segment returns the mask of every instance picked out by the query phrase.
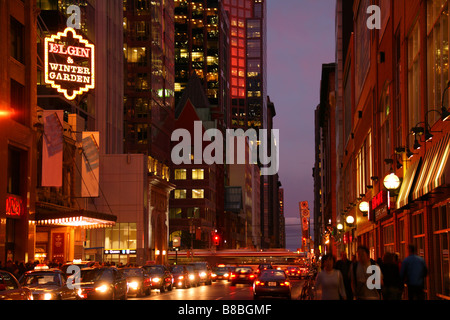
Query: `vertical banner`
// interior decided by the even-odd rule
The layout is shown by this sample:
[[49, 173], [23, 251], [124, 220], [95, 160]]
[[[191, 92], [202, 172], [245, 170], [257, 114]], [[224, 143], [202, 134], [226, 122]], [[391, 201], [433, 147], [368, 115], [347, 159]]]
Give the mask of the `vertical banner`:
[[42, 162], [42, 174], [41, 185], [44, 187], [62, 187], [63, 157], [63, 111], [61, 110], [56, 111], [52, 110], [45, 110], [43, 114], [44, 120], [44, 134], [43, 139]]
[[81, 197], [99, 197], [99, 169], [100, 165], [99, 150], [99, 132], [82, 132], [82, 170]]
[[64, 240], [65, 234], [63, 233], [53, 233], [52, 236], [52, 261], [56, 260], [57, 261], [62, 263], [66, 262], [64, 260], [65, 242]]

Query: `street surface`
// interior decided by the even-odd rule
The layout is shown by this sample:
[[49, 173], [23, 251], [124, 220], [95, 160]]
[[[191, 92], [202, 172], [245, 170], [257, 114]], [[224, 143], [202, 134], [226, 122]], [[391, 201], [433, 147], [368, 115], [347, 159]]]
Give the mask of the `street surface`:
[[[203, 284], [197, 287], [193, 287], [186, 289], [180, 289], [176, 288], [171, 291], [167, 291], [164, 293], [160, 293], [159, 290], [152, 290], [150, 296], [139, 297], [129, 296], [128, 300], [253, 300], [253, 286], [249, 284], [237, 284], [236, 286], [232, 286], [228, 281], [217, 281], [212, 283], [212, 285], [205, 285]], [[292, 287], [292, 300], [298, 300], [304, 280], [290, 280]], [[282, 300], [286, 298], [269, 297], [267, 298], [263, 298], [260, 300]]]

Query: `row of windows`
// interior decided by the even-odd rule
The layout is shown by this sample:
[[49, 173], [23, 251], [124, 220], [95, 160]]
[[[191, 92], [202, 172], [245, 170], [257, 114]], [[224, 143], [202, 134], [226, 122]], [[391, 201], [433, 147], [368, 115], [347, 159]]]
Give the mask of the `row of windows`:
[[[205, 190], [203, 189], [192, 189], [191, 198], [194, 199], [204, 199], [205, 197]], [[187, 199], [187, 190], [185, 189], [177, 189], [173, 191], [174, 199]]]
[[[174, 179], [177, 180], [187, 180], [187, 170], [185, 169], [176, 169], [174, 172]], [[204, 169], [192, 169], [192, 174], [191, 176], [192, 180], [202, 180], [205, 178], [204, 175]]]

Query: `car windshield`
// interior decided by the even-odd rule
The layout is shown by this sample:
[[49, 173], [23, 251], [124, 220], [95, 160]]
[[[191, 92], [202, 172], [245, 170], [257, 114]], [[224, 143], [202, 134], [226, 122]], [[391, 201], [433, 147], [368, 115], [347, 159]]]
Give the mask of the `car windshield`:
[[189, 270], [187, 271], [191, 273], [195, 272], [195, 270], [193, 266], [186, 266], [186, 269]]
[[17, 282], [13, 279], [11, 275], [7, 273], [0, 273], [0, 285], [4, 285], [6, 290], [11, 290], [18, 289], [18, 287]]
[[91, 269], [87, 270], [81, 270], [81, 281], [84, 282], [91, 282], [100, 280], [104, 280], [105, 276], [107, 276], [106, 269]]
[[164, 267], [160, 266], [147, 266], [145, 267], [148, 272], [148, 273], [155, 274], [155, 273], [158, 274], [163, 274], [164, 272]]
[[235, 273], [250, 273], [252, 272], [252, 268], [248, 267], [239, 267], [235, 269]]
[[59, 274], [55, 273], [33, 273], [31, 274], [25, 275], [23, 281], [22, 279], [22, 284], [25, 286], [30, 286], [49, 285], [54, 285], [61, 286], [61, 279]]
[[173, 273], [183, 273], [184, 271], [184, 270], [183, 266], [174, 266], [172, 270]]
[[263, 280], [285, 280], [286, 278], [285, 272], [276, 270], [271, 270], [269, 271], [264, 271], [261, 276], [260, 279]]
[[230, 270], [226, 267], [219, 267], [215, 270], [218, 272], [227, 272]]
[[141, 277], [143, 274], [143, 270], [141, 269], [135, 268], [137, 269], [132, 268], [134, 269], [121, 269], [122, 274], [126, 277]]

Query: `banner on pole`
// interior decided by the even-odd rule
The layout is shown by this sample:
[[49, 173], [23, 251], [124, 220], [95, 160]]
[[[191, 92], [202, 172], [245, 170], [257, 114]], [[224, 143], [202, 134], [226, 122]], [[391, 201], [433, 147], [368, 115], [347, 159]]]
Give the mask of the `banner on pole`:
[[99, 169], [100, 165], [99, 144], [99, 132], [82, 132], [82, 182], [81, 186], [82, 188], [81, 197], [99, 197]]
[[63, 157], [63, 110], [54, 111], [56, 110], [44, 110], [43, 114], [44, 122], [44, 130], [42, 150], [42, 170], [41, 187], [62, 187]]

